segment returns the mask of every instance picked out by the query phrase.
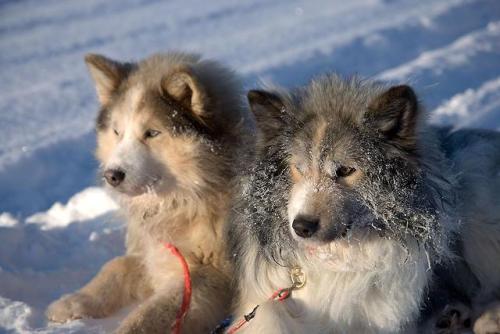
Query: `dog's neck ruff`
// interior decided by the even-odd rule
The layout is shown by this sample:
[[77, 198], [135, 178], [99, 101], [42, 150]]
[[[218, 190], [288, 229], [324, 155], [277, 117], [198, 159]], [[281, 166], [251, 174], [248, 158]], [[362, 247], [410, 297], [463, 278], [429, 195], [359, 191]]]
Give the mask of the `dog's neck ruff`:
[[[306, 283], [306, 275], [299, 266], [295, 266], [290, 269], [290, 279], [292, 284], [289, 287], [277, 289], [269, 298], [268, 301], [277, 301], [282, 302], [291, 296], [292, 291], [302, 288]], [[250, 312], [246, 314], [240, 319], [234, 322], [233, 326], [228, 329], [226, 333], [229, 334], [234, 334], [246, 324], [250, 322], [255, 316], [260, 304], [257, 304]], [[219, 333], [219, 331], [225, 329], [220, 327], [219, 325], [218, 330], [211, 333]]]
[[184, 319], [189, 309], [191, 298], [192, 293], [192, 289], [190, 273], [188, 265], [185, 259], [178, 249], [173, 245], [167, 242], [163, 242], [164, 247], [172, 253], [179, 261], [182, 267], [184, 276], [184, 286], [182, 302], [181, 306], [176, 316], [175, 322], [172, 324], [171, 331], [172, 334], [181, 334], [181, 326]]

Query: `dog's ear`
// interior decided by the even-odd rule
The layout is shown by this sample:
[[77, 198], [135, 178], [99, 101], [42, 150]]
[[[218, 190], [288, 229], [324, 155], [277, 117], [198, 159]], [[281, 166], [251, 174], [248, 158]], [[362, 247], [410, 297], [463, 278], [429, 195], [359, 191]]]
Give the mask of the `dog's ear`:
[[104, 105], [110, 102], [112, 96], [116, 91], [123, 80], [127, 77], [131, 70], [133, 64], [127, 63], [122, 63], [112, 60], [101, 55], [93, 54], [87, 54], [85, 57], [85, 61], [89, 69], [91, 75], [95, 83], [98, 97], [101, 104]]
[[252, 112], [254, 114], [258, 129], [260, 130], [263, 135], [265, 140], [270, 140], [278, 134], [280, 129], [285, 123], [286, 110], [282, 99], [277, 95], [273, 93], [261, 90], [250, 90], [247, 94], [248, 101]]
[[186, 67], [182, 67], [162, 79], [161, 86], [162, 93], [167, 95], [186, 108], [192, 111], [198, 119], [202, 120], [208, 116], [208, 112], [210, 100], [208, 93], [193, 70]]
[[409, 149], [414, 149], [416, 141], [416, 132], [419, 110], [419, 106], [416, 94], [411, 87], [404, 85], [391, 87], [372, 101], [365, 116], [365, 122], [368, 127], [376, 129], [380, 133], [388, 140], [396, 142], [400, 145]]

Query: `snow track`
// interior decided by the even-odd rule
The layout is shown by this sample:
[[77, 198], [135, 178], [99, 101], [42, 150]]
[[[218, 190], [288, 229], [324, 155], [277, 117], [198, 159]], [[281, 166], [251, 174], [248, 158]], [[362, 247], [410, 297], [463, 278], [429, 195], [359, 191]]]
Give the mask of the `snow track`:
[[94, 90], [83, 62], [83, 55], [91, 51], [124, 60], [138, 59], [155, 52], [173, 49], [192, 51], [226, 62], [242, 74], [248, 87], [253, 87], [262, 79], [288, 86], [302, 84], [315, 75], [332, 70], [349, 75], [354, 73], [382, 80], [410, 83], [415, 86], [434, 123], [460, 127], [469, 126], [500, 129], [500, 4], [499, 0], [316, 0], [239, 1], [225, 0], [209, 3], [204, 0], [163, 1], [157, 0], [92, 0], [76, 2], [69, 0], [22, 0], [18, 1], [0, 1], [0, 187], [0, 332], [47, 333], [105, 332], [111, 330], [119, 318], [96, 321], [80, 321], [61, 326], [47, 326], [42, 313], [49, 302], [64, 293], [74, 290], [92, 276], [106, 260], [122, 251], [122, 223], [112, 216], [117, 205], [99, 188], [95, 188], [97, 163], [93, 159], [94, 138], [93, 124], [97, 106]]
[[438, 49], [424, 52], [414, 60], [400, 66], [388, 70], [378, 75], [378, 79], [388, 81], [404, 80], [416, 75], [420, 72], [427, 71], [432, 71], [435, 73], [441, 73], [445, 70], [468, 65], [473, 57], [480, 53], [494, 53], [500, 56], [500, 21], [491, 22], [483, 29], [469, 33], [455, 41], [451, 44]]
[[484, 128], [492, 126], [500, 131], [500, 122], [498, 122], [498, 112], [500, 109], [500, 76], [494, 79], [483, 84], [478, 89], [469, 88], [464, 92], [454, 96], [435, 109], [432, 115], [432, 122], [439, 124], [453, 125], [455, 128], [470, 127], [482, 127]]
[[[428, 21], [465, 1], [461, 0], [436, 1], [430, 0], [393, 2], [389, 4], [375, 0], [302, 2], [296, 1], [261, 2], [255, 0], [247, 3], [230, 1], [217, 2], [217, 6], [204, 6], [202, 1], [173, 2], [148, 1], [142, 4], [136, 1], [114, 2], [87, 1], [81, 8], [64, 1], [57, 5], [41, 6], [31, 5], [28, 11], [22, 3], [4, 5], [0, 15], [0, 66], [5, 83], [1, 85], [0, 110], [10, 110], [10, 114], [1, 114], [0, 120], [10, 124], [0, 136], [0, 166], [14, 162], [28, 152], [50, 144], [86, 133], [91, 129], [95, 110], [93, 91], [81, 57], [85, 52], [98, 51], [123, 59], [142, 57], [150, 53], [171, 48], [179, 48], [198, 52], [228, 62], [244, 74], [265, 75], [266, 70], [312, 58], [316, 53], [329, 54], [336, 47], [385, 29]], [[46, 110], [52, 110], [48, 118]]]

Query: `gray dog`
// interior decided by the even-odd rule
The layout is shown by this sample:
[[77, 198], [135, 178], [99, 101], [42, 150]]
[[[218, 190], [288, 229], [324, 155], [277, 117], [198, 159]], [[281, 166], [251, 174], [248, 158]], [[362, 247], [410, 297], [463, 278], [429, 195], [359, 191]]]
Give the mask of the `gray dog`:
[[[249, 92], [248, 96], [259, 130], [255, 162], [242, 178], [241, 193], [234, 206], [228, 237], [232, 256], [235, 261], [240, 294], [236, 307], [234, 326], [242, 323], [240, 331], [247, 333], [396, 333], [416, 331], [418, 324], [431, 326], [432, 331], [454, 331], [456, 327], [475, 325], [463, 313], [477, 313], [475, 327], [476, 333], [488, 333], [488, 325], [498, 332], [499, 309], [493, 303], [500, 284], [500, 207], [498, 197], [500, 190], [500, 136], [493, 133], [453, 132], [426, 126], [415, 92], [407, 86], [388, 87], [378, 83], [356, 79], [345, 80], [334, 75], [317, 78], [305, 87], [288, 92], [277, 90]], [[280, 302], [268, 299], [276, 290], [291, 287], [291, 297]], [[446, 276], [453, 278], [460, 293], [454, 293], [452, 285], [442, 284]], [[465, 287], [459, 282], [472, 282]], [[434, 290], [441, 298], [434, 298]]]

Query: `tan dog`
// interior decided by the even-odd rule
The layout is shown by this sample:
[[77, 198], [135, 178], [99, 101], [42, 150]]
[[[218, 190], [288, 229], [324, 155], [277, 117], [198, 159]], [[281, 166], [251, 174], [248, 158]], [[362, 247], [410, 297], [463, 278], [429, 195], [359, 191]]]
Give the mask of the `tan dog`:
[[128, 315], [118, 329], [118, 333], [168, 333], [181, 305], [183, 290], [183, 274], [179, 261], [163, 247], [162, 242], [170, 242], [180, 250], [189, 264], [193, 285], [191, 306], [183, 325], [183, 333], [207, 333], [227, 314], [232, 296], [230, 289], [230, 269], [224, 254], [224, 245], [221, 241], [231, 193], [237, 152], [246, 144], [245, 134], [251, 127], [247, 113], [241, 101], [240, 83], [232, 72], [215, 62], [200, 60], [198, 56], [178, 53], [151, 56], [140, 63], [119, 63], [98, 55], [87, 55], [86, 61], [96, 85], [101, 108], [97, 121], [97, 157], [101, 162], [103, 175], [108, 185], [117, 196], [128, 224], [126, 240], [127, 254], [109, 261], [91, 282], [75, 293], [63, 297], [48, 307], [47, 315], [50, 320], [59, 322], [88, 317], [98, 318], [107, 317], [126, 305], [139, 302], [139, 306]]

